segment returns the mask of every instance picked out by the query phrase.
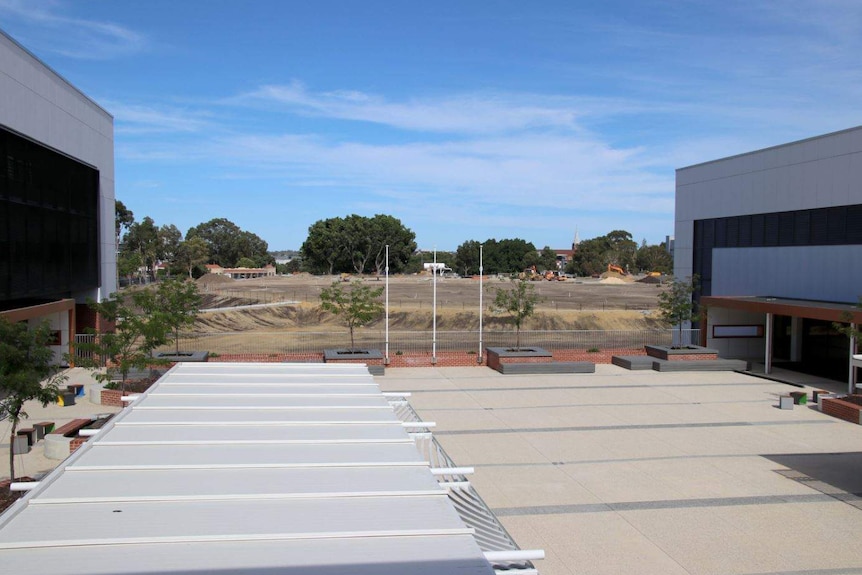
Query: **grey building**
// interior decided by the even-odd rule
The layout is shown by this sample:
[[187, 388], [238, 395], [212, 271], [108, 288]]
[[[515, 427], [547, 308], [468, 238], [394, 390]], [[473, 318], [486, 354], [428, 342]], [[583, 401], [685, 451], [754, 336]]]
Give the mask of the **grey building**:
[[779, 362], [788, 367], [840, 379], [856, 380], [849, 367], [852, 342], [832, 327], [833, 322], [862, 322], [862, 311], [854, 305], [862, 293], [862, 211], [862, 126], [829, 134], [679, 169], [676, 174], [675, 268], [676, 277], [700, 276], [701, 289], [696, 297], [706, 309], [707, 319], [702, 324], [707, 345], [718, 349], [725, 356], [763, 361], [768, 371]]
[[116, 290], [116, 270], [113, 119], [111, 115], [9, 36], [0, 31], [0, 193], [0, 313], [12, 321], [49, 321], [55, 332], [55, 351], [58, 355], [67, 350], [75, 332], [94, 320], [85, 306], [86, 299], [98, 300]]

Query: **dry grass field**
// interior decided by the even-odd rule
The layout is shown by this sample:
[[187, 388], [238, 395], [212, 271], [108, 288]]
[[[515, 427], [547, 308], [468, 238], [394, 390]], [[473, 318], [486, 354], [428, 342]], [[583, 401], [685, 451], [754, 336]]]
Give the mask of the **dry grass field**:
[[[319, 292], [339, 278], [301, 274], [258, 279], [236, 280], [218, 276], [200, 278], [199, 287], [205, 297], [203, 308], [216, 310], [202, 313], [195, 328], [196, 332], [281, 331], [317, 331], [338, 325], [338, 319], [319, 309]], [[527, 322], [526, 330], [627, 330], [652, 329], [662, 326], [655, 313], [660, 286], [612, 278], [608, 280], [586, 279], [531, 282], [539, 298], [536, 315]], [[423, 330], [432, 328], [433, 285], [431, 276], [392, 276], [389, 282], [390, 330]], [[478, 322], [480, 286], [478, 279], [443, 278], [437, 280], [437, 328], [443, 330], [474, 329]], [[491, 277], [483, 280], [485, 325], [490, 329], [505, 329], [506, 319], [504, 314], [493, 312], [494, 291], [509, 288], [509, 280]], [[374, 286], [384, 287], [386, 281], [371, 276], [363, 280]], [[228, 310], [237, 306], [255, 306]]]

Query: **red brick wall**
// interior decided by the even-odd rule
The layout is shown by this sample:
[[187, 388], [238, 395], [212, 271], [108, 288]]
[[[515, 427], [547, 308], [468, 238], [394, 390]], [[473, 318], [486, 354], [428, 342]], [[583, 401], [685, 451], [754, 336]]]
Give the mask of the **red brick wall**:
[[710, 354], [674, 354], [668, 355], [667, 360], [670, 361], [689, 361], [710, 360], [714, 360], [718, 359], [718, 355], [715, 353]]
[[[587, 361], [599, 364], [610, 364], [613, 355], [646, 355], [643, 347], [629, 348], [603, 349], [598, 352], [589, 352], [585, 349], [556, 350], [551, 352], [554, 361]], [[211, 359], [217, 362], [264, 362], [268, 363], [295, 362], [310, 362], [323, 363], [323, 353], [297, 353], [295, 354], [224, 354]], [[437, 353], [436, 367], [463, 367], [484, 366], [488, 356], [483, 357], [483, 362], [477, 363], [477, 353], [443, 351]], [[430, 352], [422, 353], [409, 353], [398, 355], [394, 354], [390, 355], [389, 367], [432, 367], [432, 357]]]
[[78, 437], [73, 439], [70, 443], [70, 454], [75, 452], [78, 448], [86, 442], [88, 438], [84, 437]]
[[862, 406], [856, 404], [851, 401], [846, 401], [842, 399], [834, 398], [823, 398], [821, 401], [821, 408], [822, 412], [827, 414], [856, 424], [860, 424], [860, 411], [862, 411]]
[[100, 395], [100, 404], [106, 406], [123, 407], [124, 405], [121, 399], [123, 394], [120, 390], [102, 389]]

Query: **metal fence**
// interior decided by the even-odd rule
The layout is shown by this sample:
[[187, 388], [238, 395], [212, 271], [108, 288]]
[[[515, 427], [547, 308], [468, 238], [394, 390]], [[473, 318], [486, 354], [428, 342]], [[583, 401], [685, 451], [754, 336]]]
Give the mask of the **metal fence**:
[[[323, 349], [349, 347], [351, 342], [348, 332], [339, 330], [326, 332], [267, 332], [259, 331], [181, 334], [179, 345], [180, 349], [208, 350], [212, 353], [231, 354], [321, 353]], [[550, 350], [569, 349], [634, 349], [649, 345], [679, 345], [679, 329], [659, 329], [655, 330], [540, 330], [520, 331], [521, 346], [537, 346]], [[416, 354], [430, 353], [434, 342], [432, 331], [390, 331], [390, 353]], [[437, 331], [436, 351], [462, 351], [479, 350], [479, 336], [477, 331]], [[383, 349], [385, 345], [385, 332], [376, 330], [362, 330], [355, 333], [355, 347]], [[483, 335], [483, 347], [502, 347], [515, 345], [515, 331], [485, 331]], [[699, 344], [699, 329], [687, 329], [681, 331], [683, 345]]]

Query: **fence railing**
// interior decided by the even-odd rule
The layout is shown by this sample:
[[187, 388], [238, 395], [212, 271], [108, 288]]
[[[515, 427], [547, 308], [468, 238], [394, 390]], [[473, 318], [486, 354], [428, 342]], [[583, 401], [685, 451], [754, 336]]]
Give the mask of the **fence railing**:
[[[179, 348], [186, 350], [206, 350], [212, 353], [233, 354], [321, 353], [323, 349], [349, 347], [351, 343], [348, 332], [342, 330], [325, 332], [267, 332], [257, 331], [181, 334]], [[655, 330], [540, 330], [520, 331], [520, 346], [536, 346], [551, 350], [566, 349], [633, 349], [649, 345], [679, 345], [679, 329], [659, 329]], [[389, 353], [417, 354], [430, 353], [434, 342], [432, 331], [390, 331]], [[437, 351], [462, 351], [479, 350], [479, 336], [477, 331], [437, 331], [436, 347]], [[385, 345], [385, 333], [381, 330], [362, 330], [355, 333], [354, 346], [382, 350]], [[485, 331], [483, 335], [483, 347], [515, 346], [515, 331]], [[700, 329], [686, 329], [681, 332], [683, 345], [699, 343]], [[167, 345], [164, 350], [173, 348]]]

